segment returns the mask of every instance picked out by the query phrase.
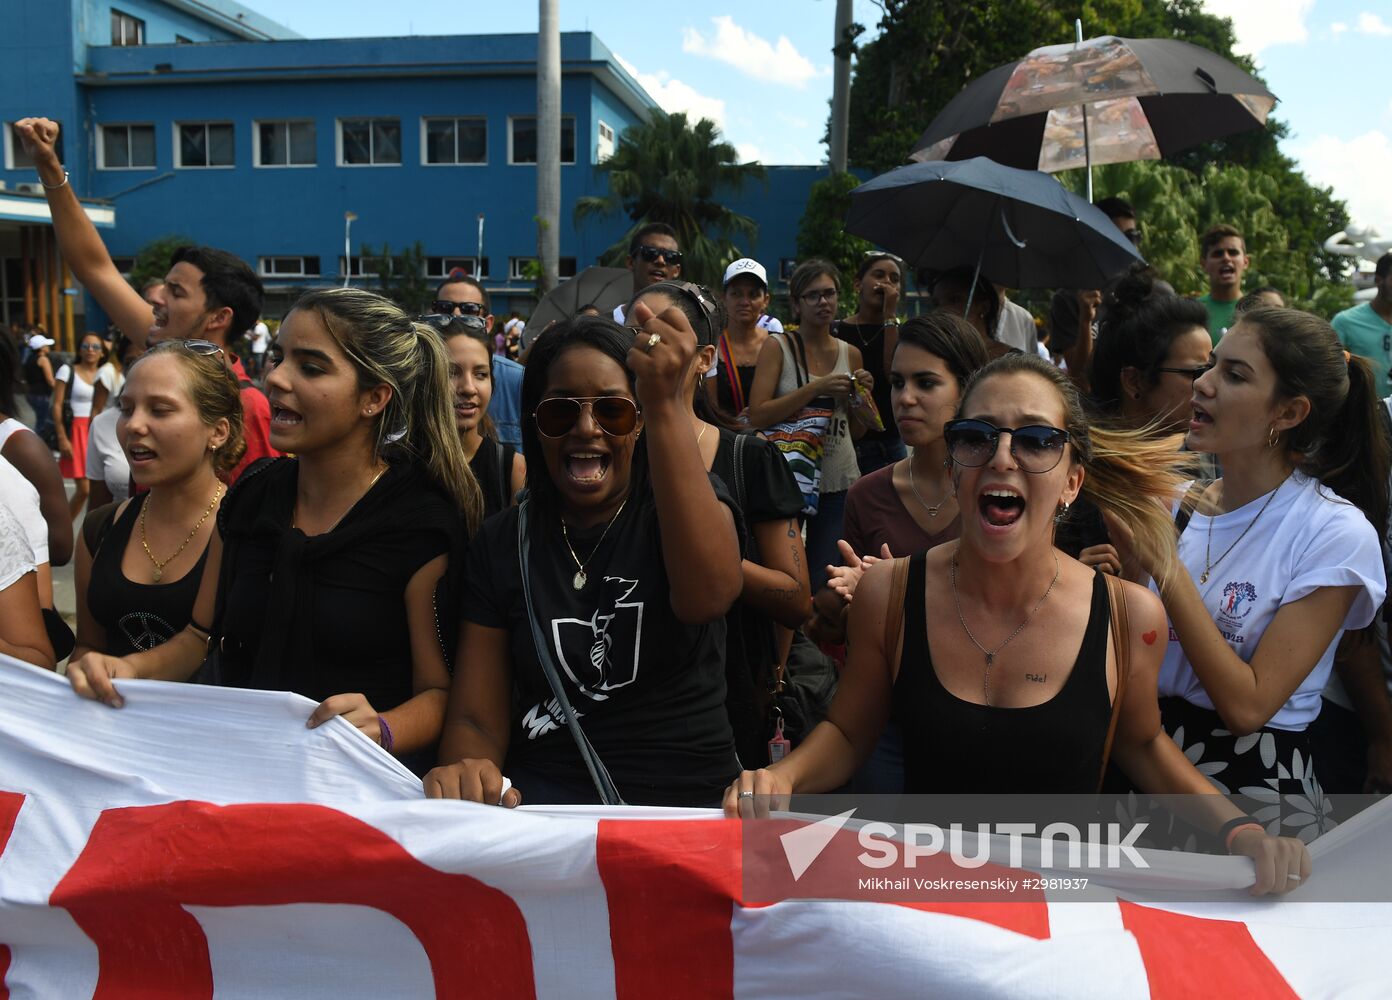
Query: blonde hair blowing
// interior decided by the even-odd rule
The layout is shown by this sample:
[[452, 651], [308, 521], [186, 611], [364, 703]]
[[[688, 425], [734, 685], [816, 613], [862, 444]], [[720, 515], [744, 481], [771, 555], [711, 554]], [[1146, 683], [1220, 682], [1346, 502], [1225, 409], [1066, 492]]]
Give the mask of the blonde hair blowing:
[[238, 380], [228, 368], [221, 354], [199, 355], [186, 348], [183, 341], [168, 341], [153, 346], [127, 368], [127, 378], [131, 376], [139, 365], [149, 358], [166, 355], [175, 360], [183, 371], [188, 395], [203, 423], [211, 427], [221, 420], [228, 421], [229, 431], [227, 441], [212, 454], [213, 469], [218, 472], [229, 472], [240, 463], [246, 451], [244, 435], [244, 416]]
[[293, 308], [316, 311], [327, 330], [357, 369], [362, 391], [382, 384], [391, 388], [393, 395], [376, 420], [376, 451], [380, 457], [398, 451], [421, 464], [454, 501], [463, 517], [469, 536], [474, 535], [483, 515], [482, 492], [466, 460], [453, 418], [453, 391], [446, 348], [430, 327], [413, 321], [400, 307], [379, 295], [354, 288], [337, 288], [307, 292]]
[[1180, 451], [1182, 437], [1158, 435], [1156, 427], [1130, 428], [1099, 421], [1088, 423], [1076, 388], [1065, 373], [1038, 356], [1014, 352], [991, 361], [976, 372], [964, 391], [958, 414], [962, 414], [972, 394], [992, 376], [1021, 373], [1036, 375], [1054, 387], [1064, 404], [1065, 424], [1076, 459], [1086, 472], [1080, 494], [1131, 528], [1137, 553], [1156, 569], [1155, 578], [1160, 584], [1167, 580], [1175, 564], [1175, 533], [1169, 505], [1179, 496], [1184, 482], [1193, 478], [1195, 456]]

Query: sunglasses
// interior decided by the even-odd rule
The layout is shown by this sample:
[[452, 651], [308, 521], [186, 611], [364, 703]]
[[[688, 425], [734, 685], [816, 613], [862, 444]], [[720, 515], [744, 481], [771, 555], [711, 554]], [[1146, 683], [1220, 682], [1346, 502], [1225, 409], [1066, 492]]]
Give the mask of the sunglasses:
[[176, 340], [162, 341], [150, 349], [183, 349], [195, 355], [207, 357], [223, 353], [222, 347], [210, 341], [195, 339], [188, 340]]
[[438, 313], [432, 313], [419, 316], [418, 321], [429, 325], [442, 333], [448, 331], [453, 325], [457, 324], [467, 329], [477, 331], [483, 331], [487, 325], [481, 316], [475, 314], [453, 315]]
[[466, 316], [476, 316], [480, 317], [485, 315], [484, 307], [481, 303], [473, 302], [459, 302], [450, 300], [440, 299], [433, 302], [431, 306], [432, 313], [439, 314], [452, 315], [457, 309]]
[[985, 466], [996, 454], [1001, 434], [1010, 434], [1010, 453], [1021, 470], [1030, 474], [1042, 474], [1051, 471], [1059, 464], [1069, 437], [1068, 431], [1044, 425], [1033, 425], [1016, 428], [1002, 428], [980, 419], [955, 419], [944, 424], [944, 435], [951, 460], [964, 467], [975, 468]]
[[1165, 373], [1173, 373], [1188, 376], [1191, 381], [1196, 379], [1212, 369], [1214, 367], [1211, 363], [1191, 368], [1171, 367], [1157, 367], [1154, 371]]
[[661, 248], [649, 245], [640, 245], [634, 255], [649, 263], [655, 262], [660, 259], [667, 265], [673, 265], [680, 264], [683, 258], [682, 252], [675, 249]]
[[634, 400], [621, 396], [578, 397], [554, 397], [541, 400], [533, 414], [538, 433], [547, 438], [562, 438], [576, 426], [584, 409], [588, 406], [594, 420], [605, 434], [617, 437], [625, 436], [635, 431], [639, 412]]
[[1134, 245], [1139, 246], [1141, 242], [1141, 233], [1139, 229], [1133, 228], [1134, 229], [1123, 230], [1122, 235]]

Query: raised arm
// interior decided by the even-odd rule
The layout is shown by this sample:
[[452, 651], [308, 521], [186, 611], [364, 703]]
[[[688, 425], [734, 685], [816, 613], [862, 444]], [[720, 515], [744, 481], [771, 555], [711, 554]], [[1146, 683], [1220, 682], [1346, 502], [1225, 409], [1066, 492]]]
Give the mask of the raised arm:
[[93, 296], [116, 325], [134, 344], [143, 348], [154, 318], [152, 309], [120, 274], [96, 229], [83, 210], [56, 152], [59, 125], [47, 118], [31, 117], [16, 122], [14, 126], [45, 190], [60, 251], [77, 279]]
[[[668, 569], [671, 606], [678, 619], [689, 624], [701, 624], [721, 618], [740, 596], [743, 586], [739, 543], [730, 509], [716, 497], [705, 469], [690, 419], [689, 400], [684, 398], [683, 385], [696, 349], [695, 335], [682, 311], [672, 306], [658, 316], [641, 300], [633, 306], [630, 322], [638, 329], [627, 362], [636, 375], [636, 393], [642, 406], [650, 475], [658, 515], [664, 561]], [[649, 348], [653, 335], [660, 339]]]

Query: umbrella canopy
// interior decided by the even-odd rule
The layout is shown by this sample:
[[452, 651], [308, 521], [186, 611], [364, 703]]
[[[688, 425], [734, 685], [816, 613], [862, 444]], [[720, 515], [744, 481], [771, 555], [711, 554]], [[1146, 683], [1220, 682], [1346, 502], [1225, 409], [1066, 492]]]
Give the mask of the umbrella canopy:
[[1133, 39], [1105, 36], [1080, 43], [1039, 47], [1019, 61], [995, 68], [967, 86], [950, 101], [916, 143], [910, 160], [959, 160], [984, 155], [1006, 165], [1049, 172], [1086, 166], [1158, 158], [1199, 143], [1263, 125], [1276, 100], [1262, 83], [1227, 60], [1200, 46], [1172, 39]]
[[609, 317], [617, 306], [624, 304], [631, 298], [633, 290], [633, 272], [624, 268], [592, 266], [563, 282], [542, 298], [526, 323], [522, 337], [523, 348], [528, 347], [538, 334], [553, 322], [573, 318], [585, 307], [595, 307], [601, 316]]
[[971, 265], [995, 282], [1013, 288], [1099, 288], [1141, 258], [1135, 248], [1099, 209], [1067, 191], [1047, 174], [1006, 167], [984, 157], [960, 162], [929, 162], [906, 165], [872, 179], [851, 191], [846, 231], [869, 240], [903, 257], [912, 267], [939, 270]]

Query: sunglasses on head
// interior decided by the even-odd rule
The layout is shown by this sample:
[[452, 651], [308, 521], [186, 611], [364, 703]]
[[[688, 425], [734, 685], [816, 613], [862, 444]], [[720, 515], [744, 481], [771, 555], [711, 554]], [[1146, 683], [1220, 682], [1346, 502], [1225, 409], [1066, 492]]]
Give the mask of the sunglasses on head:
[[680, 264], [683, 258], [682, 252], [678, 250], [657, 247], [649, 245], [640, 245], [634, 255], [649, 263], [655, 262], [660, 259], [667, 265]]
[[1173, 373], [1187, 376], [1193, 381], [1212, 369], [1214, 366], [1211, 362], [1197, 367], [1169, 367], [1163, 366], [1155, 368], [1155, 371], [1163, 373]]
[[1010, 453], [1021, 470], [1031, 474], [1045, 474], [1058, 466], [1069, 438], [1068, 431], [1045, 425], [1033, 425], [1016, 428], [1002, 428], [980, 419], [955, 419], [944, 424], [944, 435], [951, 460], [964, 467], [975, 468], [987, 465], [997, 452], [1000, 435], [1010, 434]]
[[633, 432], [637, 425], [638, 409], [633, 400], [623, 396], [600, 396], [596, 397], [553, 397], [542, 400], [534, 411], [533, 416], [538, 434], [550, 438], [558, 438], [567, 434], [576, 426], [584, 409], [588, 407], [595, 422], [605, 434], [617, 437], [625, 436]]
[[166, 340], [155, 345], [150, 349], [183, 349], [195, 355], [206, 357], [224, 353], [222, 347], [210, 341], [198, 339], [188, 340]]
[[461, 302], [444, 299], [438, 299], [431, 304], [431, 312], [437, 314], [452, 315], [457, 309], [466, 316], [485, 316], [484, 306], [477, 302]]
[[438, 313], [432, 313], [417, 317], [418, 321], [429, 325], [442, 333], [446, 332], [452, 325], [457, 324], [468, 329], [479, 331], [484, 330], [486, 325], [482, 317], [478, 315], [467, 314], [463, 315], [453, 315]]

